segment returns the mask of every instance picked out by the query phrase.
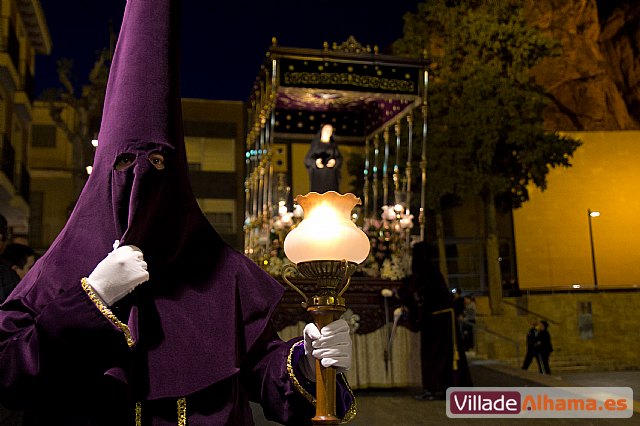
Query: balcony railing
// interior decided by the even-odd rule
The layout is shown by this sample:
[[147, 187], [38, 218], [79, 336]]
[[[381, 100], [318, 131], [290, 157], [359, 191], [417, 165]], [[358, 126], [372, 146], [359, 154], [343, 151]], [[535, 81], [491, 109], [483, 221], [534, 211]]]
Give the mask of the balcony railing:
[[0, 17], [0, 51], [8, 54], [12, 61], [16, 72], [19, 72], [20, 48], [19, 40], [14, 25], [9, 17]]
[[8, 20], [8, 32], [5, 49], [11, 58], [16, 70], [19, 70], [19, 55], [20, 49], [19, 40], [16, 33], [15, 28], [12, 22]]
[[22, 89], [26, 94], [29, 100], [32, 102], [34, 101], [35, 87], [35, 80], [33, 76], [30, 71], [29, 67], [27, 65], [26, 71], [23, 77], [23, 85]]
[[13, 183], [14, 182], [15, 164], [15, 152], [13, 147], [10, 142], [7, 138], [6, 135], [2, 135], [0, 142], [2, 145], [0, 153], [0, 169], [6, 176], [9, 181]]

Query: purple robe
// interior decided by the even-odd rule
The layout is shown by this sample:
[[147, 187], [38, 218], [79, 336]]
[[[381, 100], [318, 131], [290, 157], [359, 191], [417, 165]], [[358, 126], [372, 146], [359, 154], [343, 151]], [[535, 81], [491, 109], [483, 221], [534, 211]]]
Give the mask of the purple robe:
[[[248, 400], [260, 401], [268, 418], [287, 424], [306, 424], [314, 411], [296, 368], [304, 349], [296, 341], [282, 342], [271, 328], [269, 319], [283, 293], [283, 287], [247, 258], [225, 245], [200, 211], [189, 182], [184, 143], [178, 82], [180, 1], [176, 0], [128, 0], [108, 83], [100, 134], [92, 173], [66, 225], [47, 252], [28, 273], [0, 310], [0, 401], [10, 407], [25, 409], [29, 424], [91, 425], [178, 424], [181, 412], [192, 425], [253, 424]], [[140, 247], [148, 264], [150, 279], [112, 307], [106, 307], [84, 280], [107, 254], [115, 240]], [[340, 387], [340, 416], [344, 415], [353, 400], [346, 384]], [[151, 162], [154, 153], [163, 155], [165, 168], [157, 169]], [[128, 167], [115, 169], [124, 157]]]

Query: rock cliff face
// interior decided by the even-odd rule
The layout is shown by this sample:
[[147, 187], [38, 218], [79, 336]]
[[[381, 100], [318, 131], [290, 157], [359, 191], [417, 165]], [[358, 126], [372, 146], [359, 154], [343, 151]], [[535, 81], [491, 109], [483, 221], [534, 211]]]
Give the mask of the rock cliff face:
[[600, 44], [603, 54], [607, 59], [609, 73], [620, 90], [631, 115], [636, 121], [640, 121], [640, 3], [632, 1], [616, 9], [604, 24], [600, 38]]
[[603, 30], [599, 21], [596, 0], [525, 0], [527, 17], [530, 22], [560, 43], [563, 52], [558, 56], [546, 59], [533, 70], [536, 80], [550, 92], [551, 102], [545, 114], [545, 126], [552, 130], [611, 130], [640, 128], [640, 91], [638, 84], [640, 69], [638, 50], [640, 39], [640, 7], [636, 6], [617, 9], [606, 22]]

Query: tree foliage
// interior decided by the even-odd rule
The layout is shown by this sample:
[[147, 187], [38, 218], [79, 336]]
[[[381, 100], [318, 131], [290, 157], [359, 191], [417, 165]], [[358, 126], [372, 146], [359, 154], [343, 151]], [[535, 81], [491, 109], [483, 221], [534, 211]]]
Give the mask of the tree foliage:
[[526, 22], [522, 13], [522, 2], [511, 0], [432, 0], [418, 5], [418, 11], [405, 16], [404, 36], [394, 44], [394, 53], [412, 56], [426, 55], [431, 64], [429, 95], [429, 156], [428, 160], [430, 204], [437, 204], [444, 195], [452, 194], [462, 198], [471, 195], [497, 195], [511, 207], [518, 207], [529, 198], [527, 187], [530, 183], [545, 190], [548, 171], [555, 166], [570, 166], [570, 157], [580, 143], [574, 140], [544, 130], [542, 115], [546, 102], [545, 90], [533, 80], [530, 69], [544, 58], [557, 53], [556, 44]]

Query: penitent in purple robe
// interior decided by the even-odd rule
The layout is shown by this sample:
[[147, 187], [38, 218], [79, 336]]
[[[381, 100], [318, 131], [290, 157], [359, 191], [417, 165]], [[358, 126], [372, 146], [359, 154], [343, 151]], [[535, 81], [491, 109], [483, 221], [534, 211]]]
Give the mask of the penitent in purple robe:
[[[270, 326], [270, 317], [283, 293], [283, 288], [247, 258], [225, 245], [200, 211], [189, 183], [184, 143], [178, 82], [180, 1], [176, 0], [128, 0], [110, 75], [93, 171], [67, 224], [53, 244], [0, 308], [0, 401], [9, 407], [26, 410], [27, 424], [44, 425], [253, 425], [249, 400], [261, 402], [267, 418], [286, 424], [306, 424], [314, 412], [308, 384], [298, 370], [298, 360], [305, 355], [299, 338], [283, 343]], [[140, 247], [148, 264], [150, 280], [113, 306], [106, 307], [84, 280], [111, 249], [114, 240]], [[339, 417], [354, 414], [354, 398], [343, 380], [338, 388]], [[158, 170], [151, 162], [160, 153], [165, 168]], [[116, 171], [117, 163], [128, 165]]]

